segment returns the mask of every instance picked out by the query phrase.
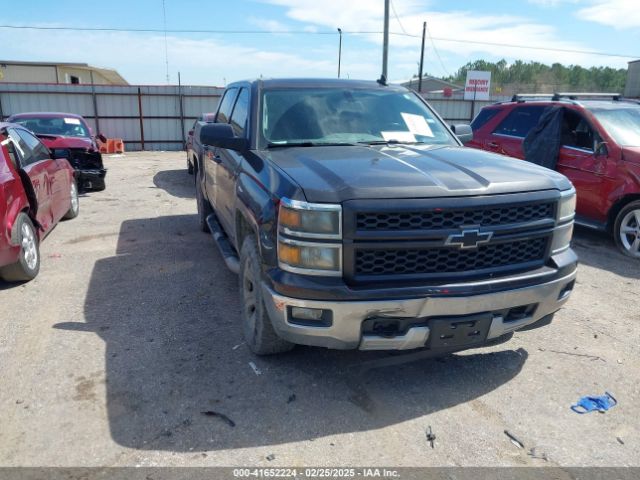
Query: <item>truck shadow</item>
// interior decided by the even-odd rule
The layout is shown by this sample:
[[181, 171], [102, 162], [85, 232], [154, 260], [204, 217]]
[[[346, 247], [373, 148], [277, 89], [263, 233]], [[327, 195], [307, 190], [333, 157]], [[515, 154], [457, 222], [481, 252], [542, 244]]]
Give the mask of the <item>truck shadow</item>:
[[572, 244], [574, 249], [579, 257], [580, 263], [599, 269], [609, 271], [618, 275], [632, 279], [640, 279], [640, 260], [627, 257], [618, 250], [611, 236], [607, 233], [598, 231], [584, 227], [576, 226], [574, 232]]
[[335, 351], [299, 346], [289, 354], [273, 357], [254, 357], [242, 342], [238, 311], [237, 277], [226, 269], [209, 236], [198, 232], [195, 214], [125, 221], [121, 227], [116, 255], [96, 262], [84, 304], [85, 323], [63, 323], [55, 326], [59, 329], [96, 332], [106, 343], [106, 404], [111, 435], [118, 444], [131, 448], [182, 452], [230, 449], [318, 439], [334, 434], [372, 430], [416, 418], [481, 397], [516, 377], [528, 358], [525, 350], [488, 351], [392, 365], [401, 357], [382, 352]]
[[195, 177], [187, 173], [186, 168], [173, 170], [166, 170], [160, 171], [154, 175], [153, 182], [155, 186], [164, 190], [171, 195], [180, 198], [195, 198], [195, 192], [194, 185]]

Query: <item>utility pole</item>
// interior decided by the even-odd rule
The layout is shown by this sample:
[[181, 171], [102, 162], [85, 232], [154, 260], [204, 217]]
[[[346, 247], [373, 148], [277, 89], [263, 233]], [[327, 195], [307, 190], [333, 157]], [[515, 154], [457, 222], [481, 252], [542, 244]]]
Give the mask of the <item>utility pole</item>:
[[423, 69], [424, 57], [425, 39], [426, 31], [426, 20], [423, 24], [422, 39], [419, 72], [418, 93], [421, 94], [422, 86]]
[[390, 0], [385, 0], [384, 17], [384, 24], [383, 47], [383, 51], [382, 72], [381, 83], [387, 84], [388, 66], [388, 57], [389, 35], [389, 6]]
[[341, 56], [342, 36], [342, 32], [341, 28], [337, 28], [339, 35], [339, 46], [338, 65], [338, 78], [340, 78], [341, 62]]

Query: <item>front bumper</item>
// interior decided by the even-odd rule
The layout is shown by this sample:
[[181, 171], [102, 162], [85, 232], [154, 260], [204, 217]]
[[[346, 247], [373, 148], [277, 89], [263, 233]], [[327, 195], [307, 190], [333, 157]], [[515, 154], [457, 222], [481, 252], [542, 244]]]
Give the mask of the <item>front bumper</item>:
[[[281, 337], [294, 343], [340, 349], [385, 350], [418, 348], [428, 346], [430, 339], [430, 319], [462, 319], [477, 314], [491, 315], [488, 331], [480, 343], [462, 347], [461, 349], [478, 347], [505, 334], [533, 325], [557, 311], [569, 298], [576, 276], [575, 262], [566, 274], [544, 283], [492, 293], [462, 296], [440, 295], [415, 298], [355, 301], [339, 301], [311, 300], [287, 297], [277, 293], [264, 282], [262, 288], [266, 306], [274, 328]], [[375, 318], [409, 321], [409, 328], [397, 335], [380, 335], [363, 332], [363, 322]], [[324, 326], [313, 326], [308, 324], [292, 323], [291, 307], [303, 307], [331, 311], [332, 321]], [[529, 306], [525, 314], [507, 319], [503, 313], [522, 306]]]
[[76, 169], [78, 186], [80, 190], [104, 190], [106, 185], [105, 183], [106, 169], [102, 168], [103, 169]]

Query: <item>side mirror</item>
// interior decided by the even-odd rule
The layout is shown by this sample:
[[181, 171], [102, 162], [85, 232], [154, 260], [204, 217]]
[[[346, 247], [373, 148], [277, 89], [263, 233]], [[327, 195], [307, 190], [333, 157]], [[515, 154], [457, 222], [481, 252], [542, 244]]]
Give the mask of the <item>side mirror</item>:
[[459, 124], [455, 125], [451, 125], [451, 129], [457, 137], [463, 144], [468, 142], [473, 139], [473, 132], [471, 126], [467, 124]]
[[202, 126], [200, 130], [200, 144], [237, 151], [245, 151], [248, 147], [248, 143], [247, 139], [238, 137], [235, 136], [233, 129], [230, 124], [213, 123]]
[[99, 141], [106, 144], [108, 139], [107, 138], [107, 137], [100, 133], [96, 137]]
[[60, 159], [69, 159], [70, 157], [70, 151], [67, 149], [60, 148], [50, 149], [51, 158], [55, 160]]
[[597, 157], [602, 156], [606, 156], [608, 155], [608, 151], [607, 146], [608, 142], [604, 141], [595, 141], [594, 144], [594, 156]]

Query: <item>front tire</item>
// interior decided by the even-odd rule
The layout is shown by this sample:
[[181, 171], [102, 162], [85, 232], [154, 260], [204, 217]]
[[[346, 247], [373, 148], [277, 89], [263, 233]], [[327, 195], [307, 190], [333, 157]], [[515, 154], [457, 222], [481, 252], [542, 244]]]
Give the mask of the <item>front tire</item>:
[[26, 214], [21, 213], [16, 220], [16, 239], [20, 246], [19, 258], [17, 262], [11, 265], [6, 266], [0, 269], [0, 275], [5, 281], [12, 282], [29, 281], [36, 277], [39, 271], [40, 263], [40, 255], [38, 238], [33, 224]]
[[68, 210], [64, 216], [63, 215], [63, 219], [67, 220], [68, 219], [72, 219], [77, 217], [79, 213], [79, 206], [78, 189], [75, 180], [71, 181], [70, 194], [70, 205]]
[[279, 337], [274, 329], [265, 306], [260, 283], [261, 264], [257, 245], [254, 237], [250, 235], [244, 239], [240, 254], [239, 289], [241, 297], [241, 316], [244, 339], [252, 352], [258, 355], [268, 355], [286, 352], [292, 349], [295, 345]]
[[622, 253], [630, 257], [640, 259], [640, 201], [634, 201], [625, 206], [619, 213], [614, 224], [614, 239], [617, 246]]
[[200, 170], [197, 171], [195, 184], [198, 218], [199, 226], [202, 231], [207, 233], [210, 232], [209, 228], [206, 222], [206, 218], [213, 212], [210, 203], [204, 195], [202, 191], [202, 186]]

